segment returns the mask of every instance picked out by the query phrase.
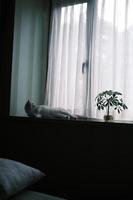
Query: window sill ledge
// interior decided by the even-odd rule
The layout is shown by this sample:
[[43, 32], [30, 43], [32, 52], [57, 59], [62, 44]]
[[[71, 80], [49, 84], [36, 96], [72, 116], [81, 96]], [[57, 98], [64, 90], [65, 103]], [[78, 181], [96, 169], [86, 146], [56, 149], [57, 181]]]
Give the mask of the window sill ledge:
[[23, 121], [27, 122], [42, 123], [55, 123], [68, 124], [66, 123], [71, 124], [90, 124], [94, 123], [99, 124], [118, 124], [125, 125], [123, 124], [127, 125], [125, 124], [133, 125], [133, 121], [123, 120], [118, 120], [106, 121], [101, 119], [93, 118], [87, 118], [71, 119], [62, 119], [50, 118], [52, 119], [44, 118], [31, 118], [27, 117], [13, 116], [8, 116], [7, 119], [3, 120], [6, 121], [6, 120], [9, 121], [14, 121], [19, 122]]

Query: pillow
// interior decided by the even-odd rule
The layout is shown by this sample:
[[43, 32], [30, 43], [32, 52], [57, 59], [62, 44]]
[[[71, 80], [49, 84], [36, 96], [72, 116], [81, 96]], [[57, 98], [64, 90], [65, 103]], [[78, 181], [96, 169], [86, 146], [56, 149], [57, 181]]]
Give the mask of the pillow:
[[36, 182], [43, 177], [46, 175], [39, 170], [21, 163], [19, 162], [7, 159], [0, 158], [0, 200], [6, 199], [11, 196], [21, 191], [27, 187], [31, 185]]

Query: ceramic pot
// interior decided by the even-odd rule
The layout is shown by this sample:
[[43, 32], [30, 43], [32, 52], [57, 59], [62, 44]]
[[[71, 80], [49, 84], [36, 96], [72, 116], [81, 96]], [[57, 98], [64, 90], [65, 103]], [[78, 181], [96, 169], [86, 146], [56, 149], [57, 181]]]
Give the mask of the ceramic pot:
[[104, 120], [107, 121], [112, 121], [113, 120], [113, 116], [111, 115], [104, 115]]

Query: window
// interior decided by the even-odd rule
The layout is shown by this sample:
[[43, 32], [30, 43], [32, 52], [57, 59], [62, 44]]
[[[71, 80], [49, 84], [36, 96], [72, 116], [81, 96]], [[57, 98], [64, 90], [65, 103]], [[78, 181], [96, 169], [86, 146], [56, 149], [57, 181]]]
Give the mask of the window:
[[49, 37], [48, 68], [46, 61], [47, 55], [48, 27], [49, 13], [45, 14], [43, 0], [31, 0], [35, 3], [31, 5], [29, 0], [21, 2], [17, 0], [16, 7], [14, 42], [13, 67], [12, 78], [11, 107], [11, 115], [25, 115], [23, 107], [27, 99], [30, 99], [37, 104], [45, 104], [51, 107], [62, 107], [74, 114], [87, 116], [93, 118], [103, 118], [103, 112], [98, 112], [95, 103], [95, 98], [99, 92], [111, 89], [121, 92], [129, 109], [119, 115], [112, 112], [116, 119], [133, 120], [133, 91], [132, 87], [133, 83], [133, 58], [132, 54], [133, 50], [133, 16], [132, 12], [133, 8], [133, 4], [132, 0], [94, 0], [87, 3], [72, 4], [68, 6], [53, 6], [51, 18], [51, 28]]

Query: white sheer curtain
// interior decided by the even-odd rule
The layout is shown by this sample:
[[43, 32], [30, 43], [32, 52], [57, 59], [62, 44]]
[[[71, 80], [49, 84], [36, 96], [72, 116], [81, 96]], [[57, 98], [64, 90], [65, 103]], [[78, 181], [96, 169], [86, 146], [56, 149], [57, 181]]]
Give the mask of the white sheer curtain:
[[29, 99], [35, 103], [39, 104], [44, 102], [44, 89], [46, 72], [45, 71], [46, 67], [46, 63], [47, 51], [46, 52], [47, 44], [47, 36], [48, 28], [47, 30], [48, 16], [47, 11], [44, 9], [46, 5], [43, 0], [16, 0], [15, 13], [14, 37], [13, 48], [12, 76], [11, 87], [11, 96], [10, 111], [10, 115], [21, 116], [25, 116], [24, 106], [27, 100]]
[[[92, 102], [95, 102], [95, 98], [98, 93], [102, 91], [110, 89], [118, 91], [123, 94], [123, 98], [128, 107], [128, 110], [124, 111], [119, 115], [115, 113], [114, 114], [115, 119], [122, 119], [133, 120], [133, 0], [98, 0], [98, 6], [96, 19], [95, 26], [95, 36], [93, 42], [93, 55], [91, 67], [92, 68], [91, 73], [91, 96]], [[91, 108], [92, 117], [103, 118], [103, 112], [99, 112], [94, 105]]]
[[86, 25], [87, 13], [87, 3], [83, 3], [81, 4], [77, 4], [69, 6], [57, 7], [53, 9], [52, 17], [51, 32], [49, 54], [49, 61], [47, 81], [46, 95], [46, 99], [45, 103], [52, 107], [61, 107], [71, 111], [73, 113], [82, 115], [85, 114], [86, 106], [86, 98], [87, 68], [87, 61], [86, 63], [87, 55]]
[[70, 110], [76, 114], [82, 114], [94, 118], [103, 118], [104, 113], [97, 111], [95, 100], [95, 98], [99, 92], [106, 90], [115, 90], [120, 92], [123, 94], [123, 98], [129, 109], [118, 114], [112, 110], [112, 113], [116, 119], [120, 119], [133, 120], [133, 44], [133, 0], [95, 0], [89, 0], [87, 5], [86, 3], [73, 6], [59, 7], [53, 10], [50, 46], [49, 60], [46, 99], [47, 104], [53, 107], [62, 107]]

